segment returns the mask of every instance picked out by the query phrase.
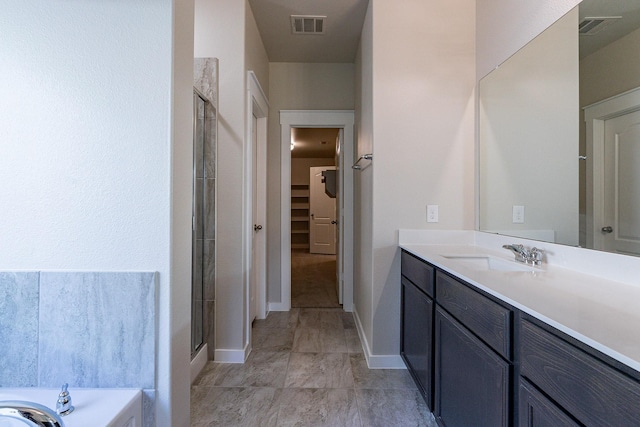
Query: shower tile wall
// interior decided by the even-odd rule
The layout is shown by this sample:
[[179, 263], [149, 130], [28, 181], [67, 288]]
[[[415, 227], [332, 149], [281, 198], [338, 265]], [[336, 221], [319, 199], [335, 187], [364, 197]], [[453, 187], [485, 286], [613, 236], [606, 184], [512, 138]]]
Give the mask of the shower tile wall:
[[200, 91], [209, 101], [205, 109], [205, 134], [206, 138], [204, 150], [204, 175], [200, 177], [203, 181], [204, 197], [199, 200], [204, 200], [204, 238], [203, 245], [197, 245], [204, 248], [204, 263], [203, 267], [204, 275], [204, 342], [208, 344], [208, 359], [213, 360], [215, 345], [215, 248], [215, 235], [216, 213], [215, 199], [216, 185], [216, 160], [217, 122], [218, 90], [218, 58], [194, 58], [194, 87]]
[[0, 387], [13, 387], [17, 386], [32, 387], [37, 385], [38, 329], [39, 279], [39, 272], [22, 272], [18, 273], [6, 272], [0, 272], [0, 341], [2, 345], [0, 352]]
[[58, 387], [67, 381], [70, 387], [140, 388], [144, 390], [144, 426], [154, 426], [155, 387], [156, 299], [156, 273], [149, 272], [0, 272], [0, 340], [3, 344], [0, 353], [0, 387]]

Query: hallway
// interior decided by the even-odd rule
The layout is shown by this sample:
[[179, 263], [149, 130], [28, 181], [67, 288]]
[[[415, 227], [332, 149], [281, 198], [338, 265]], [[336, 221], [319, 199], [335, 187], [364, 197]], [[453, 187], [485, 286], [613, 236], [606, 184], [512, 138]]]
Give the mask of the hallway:
[[369, 370], [367, 366], [352, 314], [336, 309], [293, 308], [290, 312], [271, 312], [265, 320], [256, 320], [252, 330], [253, 350], [245, 364], [218, 364], [210, 361], [191, 388], [191, 426], [361, 426], [421, 426], [436, 427], [435, 423], [407, 370]]

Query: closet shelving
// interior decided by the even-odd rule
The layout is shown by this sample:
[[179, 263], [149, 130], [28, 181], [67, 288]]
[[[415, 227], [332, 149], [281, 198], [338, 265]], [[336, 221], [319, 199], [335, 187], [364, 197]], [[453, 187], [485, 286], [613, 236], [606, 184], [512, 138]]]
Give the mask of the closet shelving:
[[291, 247], [294, 249], [300, 249], [309, 248], [309, 185], [297, 184], [291, 185]]

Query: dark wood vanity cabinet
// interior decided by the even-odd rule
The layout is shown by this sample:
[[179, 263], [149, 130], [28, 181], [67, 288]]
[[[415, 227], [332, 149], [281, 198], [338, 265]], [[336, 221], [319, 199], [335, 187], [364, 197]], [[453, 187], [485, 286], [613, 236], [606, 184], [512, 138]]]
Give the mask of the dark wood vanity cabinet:
[[440, 427], [499, 426], [543, 427], [604, 426], [640, 426], [640, 373], [541, 321], [509, 305], [497, 298], [403, 251], [401, 257], [402, 270], [401, 355]]
[[432, 409], [432, 381], [433, 349], [432, 345], [433, 317], [433, 302], [434, 268], [420, 260], [407, 253], [403, 252], [401, 258], [402, 269], [401, 288], [401, 349], [400, 353], [417, 386], [429, 408]]
[[[617, 362], [608, 361], [606, 357], [549, 326], [528, 316], [524, 316], [520, 324], [521, 358], [521, 376], [551, 400], [555, 402], [556, 408], [562, 408], [566, 417], [575, 420], [577, 424], [561, 424], [558, 420], [554, 425], [617, 426], [640, 426], [640, 384], [637, 372], [623, 367]], [[521, 414], [521, 426], [525, 420], [525, 414]]]

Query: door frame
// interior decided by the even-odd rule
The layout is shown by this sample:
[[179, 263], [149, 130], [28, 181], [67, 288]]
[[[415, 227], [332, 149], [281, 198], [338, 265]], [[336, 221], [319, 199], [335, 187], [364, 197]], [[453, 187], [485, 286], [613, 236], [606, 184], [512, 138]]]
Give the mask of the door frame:
[[[244, 187], [243, 238], [244, 242], [243, 281], [245, 293], [244, 303], [245, 333], [245, 349], [250, 349], [251, 343], [251, 322], [249, 318], [251, 314], [250, 303], [251, 282], [254, 266], [259, 270], [256, 274], [258, 282], [256, 286], [257, 293], [256, 298], [257, 309], [255, 318], [262, 319], [266, 318], [267, 312], [266, 279], [266, 244], [267, 240], [266, 219], [266, 152], [269, 103], [254, 72], [247, 71], [247, 92], [245, 148], [244, 165]], [[261, 247], [256, 249], [256, 260], [254, 260], [252, 254], [254, 215], [253, 215], [255, 209], [263, 227], [261, 243]], [[256, 131], [257, 141], [255, 154], [253, 150], [253, 116], [256, 116]], [[253, 206], [253, 195], [254, 189], [257, 193], [257, 206]], [[257, 174], [257, 188], [253, 188], [253, 175]], [[255, 155], [256, 161], [256, 171], [253, 170], [253, 161]]]
[[586, 138], [587, 160], [586, 169], [587, 173], [586, 186], [586, 244], [588, 248], [600, 249], [604, 247], [604, 235], [599, 231], [604, 219], [604, 155], [605, 133], [605, 121], [623, 115], [640, 110], [640, 87], [598, 102], [584, 108], [586, 127]]
[[342, 273], [343, 291], [343, 310], [347, 312], [353, 312], [353, 178], [353, 171], [351, 167], [354, 149], [354, 110], [280, 110], [281, 138], [281, 278], [281, 289], [280, 302], [270, 304], [270, 309], [277, 311], [288, 311], [291, 307], [291, 158], [290, 149], [292, 128], [337, 128], [342, 130], [343, 140], [343, 146], [340, 154], [344, 167], [339, 169], [340, 180], [342, 188], [341, 199], [337, 201], [343, 209], [341, 216], [342, 223], [340, 229], [339, 244], [345, 260]]

